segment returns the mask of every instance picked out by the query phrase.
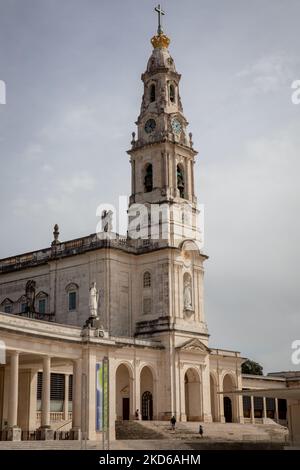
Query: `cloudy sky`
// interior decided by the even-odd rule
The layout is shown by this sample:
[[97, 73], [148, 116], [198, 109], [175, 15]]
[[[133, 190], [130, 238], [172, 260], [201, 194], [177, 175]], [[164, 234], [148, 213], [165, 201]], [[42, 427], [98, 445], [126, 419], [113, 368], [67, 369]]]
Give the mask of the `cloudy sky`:
[[[212, 346], [236, 349], [264, 365], [266, 371], [298, 368], [291, 363], [291, 342], [300, 338], [299, 238], [300, 188], [300, 106], [291, 103], [292, 82], [300, 78], [299, 24], [300, 0], [165, 0], [165, 30], [172, 39], [170, 51], [182, 76], [181, 93], [184, 108], [199, 156], [196, 173], [196, 185], [199, 201], [205, 205], [205, 250], [210, 257], [206, 264], [205, 299]], [[96, 208], [102, 202], [116, 203], [118, 196], [130, 193], [130, 170], [127, 154], [142, 95], [141, 75], [151, 52], [150, 38], [156, 30], [155, 1], [149, 0], [0, 0], [0, 77], [7, 85], [7, 105], [0, 105], [0, 160], [1, 164], [0, 207], [0, 257], [46, 247], [51, 242], [53, 224], [59, 223], [63, 241], [95, 232], [97, 223]]]

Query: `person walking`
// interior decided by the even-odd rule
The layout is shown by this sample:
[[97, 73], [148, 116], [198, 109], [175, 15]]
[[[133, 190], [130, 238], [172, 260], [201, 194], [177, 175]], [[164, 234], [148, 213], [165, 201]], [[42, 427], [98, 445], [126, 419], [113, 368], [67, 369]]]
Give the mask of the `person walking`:
[[174, 415], [173, 415], [171, 419], [170, 420], [172, 430], [175, 431], [176, 419]]
[[202, 425], [199, 425], [199, 434], [202, 439], [203, 437], [203, 429]]

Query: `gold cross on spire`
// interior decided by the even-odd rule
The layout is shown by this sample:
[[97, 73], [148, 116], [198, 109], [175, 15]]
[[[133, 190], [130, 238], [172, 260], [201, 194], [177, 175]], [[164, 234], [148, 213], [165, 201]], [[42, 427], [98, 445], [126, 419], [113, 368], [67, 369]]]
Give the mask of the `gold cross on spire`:
[[163, 33], [161, 17], [165, 15], [165, 13], [162, 9], [160, 4], [156, 7], [155, 8], [155, 12], [159, 13], [158, 14], [158, 31], [157, 29], [158, 35], [164, 34]]

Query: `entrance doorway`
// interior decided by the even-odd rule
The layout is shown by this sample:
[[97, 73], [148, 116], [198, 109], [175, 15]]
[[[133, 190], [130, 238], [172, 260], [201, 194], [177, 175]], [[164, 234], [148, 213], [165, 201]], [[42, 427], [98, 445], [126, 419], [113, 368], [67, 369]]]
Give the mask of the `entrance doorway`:
[[153, 400], [152, 393], [148, 391], [145, 391], [142, 396], [142, 420], [152, 420], [153, 418]]
[[229, 373], [224, 376], [223, 381], [224, 403], [224, 412], [225, 422], [238, 422], [238, 407], [237, 396], [232, 393], [237, 389], [236, 384], [236, 378]]
[[184, 377], [185, 383], [185, 410], [187, 421], [201, 421], [202, 417], [201, 406], [200, 382], [200, 378], [198, 372], [194, 368], [189, 368], [186, 372]]
[[[153, 412], [155, 396], [154, 384], [154, 380], [152, 371], [149, 366], [144, 366], [141, 371], [140, 378], [140, 412], [142, 420], [153, 420], [153, 414], [156, 415]], [[156, 419], [155, 415], [154, 419]]]
[[227, 422], [231, 423], [232, 421], [232, 405], [231, 400], [230, 398], [225, 396], [224, 399], [224, 412], [225, 422]]
[[116, 403], [116, 420], [128, 420], [131, 418], [132, 412], [130, 408], [133, 402], [132, 395], [132, 376], [131, 371], [126, 364], [120, 364], [116, 371], [116, 393], [115, 397]]
[[125, 420], [129, 420], [130, 412], [130, 402], [129, 398], [125, 397], [123, 398], [122, 411], [122, 419]]

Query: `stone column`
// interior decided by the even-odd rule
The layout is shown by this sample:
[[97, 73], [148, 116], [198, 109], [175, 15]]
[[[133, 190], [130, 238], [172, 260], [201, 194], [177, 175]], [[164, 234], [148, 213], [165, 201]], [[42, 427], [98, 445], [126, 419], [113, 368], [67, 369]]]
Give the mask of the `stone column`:
[[221, 393], [217, 394], [219, 402], [219, 407], [218, 405], [219, 411], [219, 422], [224, 423], [225, 423], [224, 408], [224, 396], [222, 392], [223, 392], [223, 383], [221, 379], [221, 375], [219, 372], [218, 376], [219, 392]]
[[278, 405], [278, 400], [279, 399], [275, 398], [275, 421], [278, 422], [279, 420]]
[[[243, 401], [243, 397], [242, 395], [238, 395], [236, 398], [237, 404], [237, 422], [243, 424], [244, 422], [244, 412]], [[242, 390], [242, 378], [240, 370], [238, 364], [236, 364], [237, 384], [237, 390]]]
[[135, 176], [135, 160], [133, 159], [131, 159], [131, 171], [132, 169], [131, 175], [132, 191], [132, 195], [134, 195], [136, 191]]
[[79, 440], [81, 437], [81, 415], [82, 393], [82, 384], [81, 380], [82, 376], [82, 359], [78, 359], [74, 361], [73, 368], [73, 382], [72, 413], [72, 421], [71, 438], [74, 440]]
[[255, 423], [254, 407], [254, 397], [252, 395], [250, 396], [251, 406], [250, 413], [251, 423]]
[[180, 389], [180, 420], [184, 422], [187, 421], [186, 411], [185, 404], [185, 375], [183, 367], [183, 364], [180, 363], [179, 368], [179, 373], [180, 381], [179, 385]]
[[205, 363], [200, 366], [201, 368], [201, 390], [202, 412], [202, 416], [203, 422], [212, 422], [211, 405], [210, 384], [210, 380], [208, 356], [205, 360]]
[[18, 413], [18, 385], [19, 379], [19, 351], [12, 351], [10, 359], [10, 370], [9, 393], [8, 423], [9, 429], [8, 428], [7, 440], [14, 441], [21, 441], [21, 429], [17, 427]]
[[50, 396], [51, 374], [51, 358], [48, 356], [43, 356], [43, 366], [42, 395], [42, 399], [41, 403], [42, 407], [41, 419], [40, 438], [42, 440], [50, 440], [54, 438], [54, 433], [50, 426]]
[[194, 162], [195, 161], [191, 160], [191, 187], [192, 197], [193, 199], [195, 194], [194, 185]]
[[135, 388], [139, 388], [135, 377], [130, 375], [129, 380], [129, 420], [134, 420], [135, 418], [135, 413], [136, 409], [135, 406], [139, 399], [136, 394], [137, 393], [137, 389]]
[[262, 415], [263, 419], [263, 423], [266, 423], [267, 417], [266, 402], [266, 397], [263, 397], [263, 413]]
[[109, 434], [110, 440], [115, 440], [115, 422], [117, 418], [116, 413], [116, 370], [114, 358], [109, 357], [109, 362]]
[[141, 417], [142, 412], [141, 407], [140, 386], [140, 376], [139, 365], [139, 361], [135, 361], [134, 370], [134, 378], [132, 382], [133, 392], [133, 408], [132, 410], [133, 414], [132, 419], [136, 419], [135, 414], [135, 412], [138, 408], [139, 412], [139, 416]]
[[69, 404], [69, 374], [65, 374], [65, 378], [64, 397], [64, 419], [65, 421], [68, 420]]
[[166, 151], [164, 154], [164, 184], [167, 189], [169, 185], [169, 174], [168, 159], [168, 155]]
[[192, 174], [192, 162], [191, 160], [187, 160], [187, 166], [186, 164], [187, 170], [186, 180], [187, 182], [187, 196], [190, 201], [192, 198], [192, 186], [191, 182]]

